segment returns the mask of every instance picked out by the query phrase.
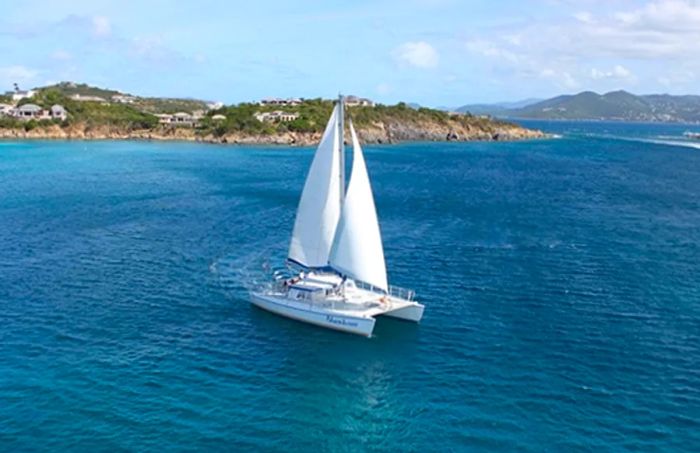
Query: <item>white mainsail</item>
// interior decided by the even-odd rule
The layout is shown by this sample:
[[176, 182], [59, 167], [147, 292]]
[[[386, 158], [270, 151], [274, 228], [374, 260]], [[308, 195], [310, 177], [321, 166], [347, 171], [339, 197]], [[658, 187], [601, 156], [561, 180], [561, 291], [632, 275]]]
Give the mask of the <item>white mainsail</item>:
[[329, 262], [334, 269], [357, 280], [368, 283], [386, 292], [388, 288], [386, 269], [382, 241], [373, 197], [370, 182], [361, 148], [352, 123], [350, 123], [350, 129], [353, 147], [353, 156], [352, 173], [342, 208], [342, 212]]
[[297, 263], [310, 268], [327, 266], [340, 215], [341, 203], [340, 192], [341, 188], [339, 118], [339, 106], [336, 104], [316, 152], [305, 183], [298, 208], [289, 250], [289, 259]]

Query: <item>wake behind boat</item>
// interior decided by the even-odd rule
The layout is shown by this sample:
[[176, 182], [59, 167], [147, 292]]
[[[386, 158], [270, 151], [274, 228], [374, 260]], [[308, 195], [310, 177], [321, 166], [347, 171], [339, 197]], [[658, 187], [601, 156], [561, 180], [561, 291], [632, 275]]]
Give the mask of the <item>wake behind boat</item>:
[[299, 203], [287, 261], [297, 272], [294, 277], [276, 280], [268, 289], [251, 293], [251, 302], [257, 306], [280, 315], [328, 328], [368, 336], [372, 334], [376, 316], [384, 315], [417, 322], [422, 318], [424, 306], [414, 301], [413, 291], [389, 286], [380, 231], [371, 187], [361, 147], [352, 123], [349, 124], [353, 150], [352, 174], [346, 192], [345, 188], [344, 103], [342, 95], [335, 106], [311, 165]]

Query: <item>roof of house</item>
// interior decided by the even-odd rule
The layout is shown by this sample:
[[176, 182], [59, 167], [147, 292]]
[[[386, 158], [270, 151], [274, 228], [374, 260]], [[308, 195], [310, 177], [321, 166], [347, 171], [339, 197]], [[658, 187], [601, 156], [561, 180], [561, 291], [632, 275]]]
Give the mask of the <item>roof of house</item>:
[[42, 110], [43, 109], [39, 106], [35, 104], [24, 104], [18, 108], [19, 111], [24, 112], [38, 112]]
[[52, 113], [61, 113], [65, 112], [65, 108], [61, 105], [57, 104], [55, 104], [50, 109]]

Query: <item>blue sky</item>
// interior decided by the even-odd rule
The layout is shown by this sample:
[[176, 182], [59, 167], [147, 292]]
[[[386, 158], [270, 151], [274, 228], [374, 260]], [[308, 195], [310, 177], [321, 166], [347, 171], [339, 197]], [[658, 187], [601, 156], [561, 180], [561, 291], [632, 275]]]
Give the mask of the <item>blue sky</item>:
[[0, 90], [9, 89], [14, 81], [26, 88], [64, 80], [79, 81], [142, 95], [165, 96], [188, 96], [231, 103], [270, 96], [331, 97], [342, 91], [389, 103], [405, 100], [431, 106], [514, 100], [590, 90], [602, 92], [622, 88], [637, 93], [700, 93], [700, 2], [676, 0], [544, 0], [518, 1], [412, 0], [294, 1], [268, 0], [255, 2], [134, 0], [107, 1], [95, 0], [40, 1], [4, 1], [0, 18]]

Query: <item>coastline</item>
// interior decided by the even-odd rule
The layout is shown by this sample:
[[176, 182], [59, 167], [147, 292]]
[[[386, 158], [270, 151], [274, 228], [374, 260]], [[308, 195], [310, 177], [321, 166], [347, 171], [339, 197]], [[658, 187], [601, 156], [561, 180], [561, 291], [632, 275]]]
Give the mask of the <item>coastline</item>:
[[[221, 144], [308, 146], [313, 146], [319, 143], [322, 133], [311, 133], [289, 132], [269, 134], [253, 134], [238, 132], [229, 133], [219, 136], [198, 134], [194, 128], [159, 127], [152, 129], [144, 129], [130, 130], [126, 128], [109, 126], [92, 126], [82, 123], [63, 127], [56, 125], [35, 128], [28, 131], [20, 128], [0, 128], [0, 140], [135, 140], [158, 141], [177, 141]], [[443, 142], [454, 141], [459, 142], [482, 141], [515, 141], [548, 138], [549, 134], [533, 129], [529, 129], [512, 124], [504, 124], [487, 128], [468, 127], [455, 128], [454, 125], [388, 123], [376, 123], [368, 127], [358, 128], [359, 139], [368, 144], [390, 144], [406, 142]]]

